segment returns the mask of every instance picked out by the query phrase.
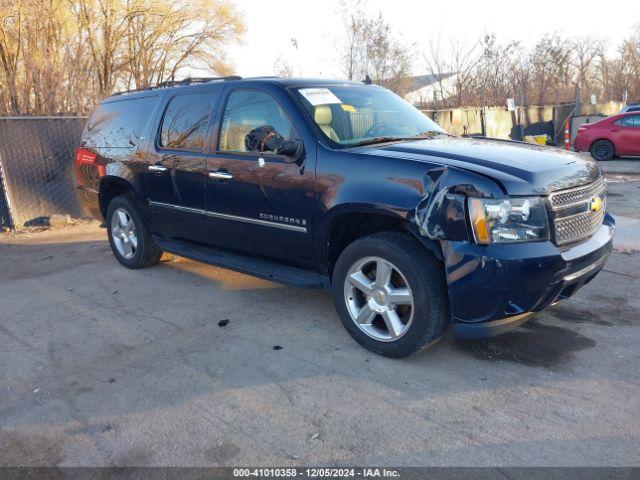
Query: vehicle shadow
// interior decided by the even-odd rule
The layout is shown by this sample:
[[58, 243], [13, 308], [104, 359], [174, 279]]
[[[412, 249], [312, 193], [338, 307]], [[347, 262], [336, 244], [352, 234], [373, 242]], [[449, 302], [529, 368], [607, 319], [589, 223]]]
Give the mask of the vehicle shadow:
[[456, 349], [480, 360], [487, 361], [508, 361], [536, 367], [560, 368], [572, 359], [575, 352], [595, 346], [596, 341], [567, 328], [542, 323], [533, 318], [518, 328], [502, 335], [485, 339], [456, 342], [452, 343]]

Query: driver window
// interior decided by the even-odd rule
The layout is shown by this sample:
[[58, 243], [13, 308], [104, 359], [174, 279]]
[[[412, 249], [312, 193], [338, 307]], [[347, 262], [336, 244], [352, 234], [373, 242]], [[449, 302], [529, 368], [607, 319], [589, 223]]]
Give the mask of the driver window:
[[265, 92], [253, 90], [239, 90], [231, 93], [224, 112], [218, 150], [225, 152], [254, 152], [275, 153], [279, 145], [283, 142], [294, 138], [294, 130], [285, 113], [273, 97]]

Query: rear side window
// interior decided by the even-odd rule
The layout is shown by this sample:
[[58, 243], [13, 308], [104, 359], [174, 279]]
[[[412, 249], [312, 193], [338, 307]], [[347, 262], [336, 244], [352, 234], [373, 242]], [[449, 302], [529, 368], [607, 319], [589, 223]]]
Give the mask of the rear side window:
[[110, 148], [132, 148], [138, 145], [146, 125], [159, 99], [158, 95], [146, 97], [103, 102], [93, 114], [88, 122], [81, 142], [83, 146]]
[[615, 124], [622, 126], [631, 127], [640, 127], [640, 115], [633, 115], [629, 116], [626, 116], [616, 121]]
[[204, 146], [210, 111], [213, 101], [214, 95], [208, 92], [179, 95], [171, 99], [164, 114], [160, 131], [159, 146], [166, 149], [201, 152]]

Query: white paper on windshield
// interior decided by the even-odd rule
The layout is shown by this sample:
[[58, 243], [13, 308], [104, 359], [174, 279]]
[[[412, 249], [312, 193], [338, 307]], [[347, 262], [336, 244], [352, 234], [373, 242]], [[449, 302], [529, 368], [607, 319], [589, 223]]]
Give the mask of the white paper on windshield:
[[331, 104], [338, 104], [342, 103], [340, 99], [333, 94], [328, 88], [306, 88], [302, 89], [299, 89], [299, 91], [313, 106]]

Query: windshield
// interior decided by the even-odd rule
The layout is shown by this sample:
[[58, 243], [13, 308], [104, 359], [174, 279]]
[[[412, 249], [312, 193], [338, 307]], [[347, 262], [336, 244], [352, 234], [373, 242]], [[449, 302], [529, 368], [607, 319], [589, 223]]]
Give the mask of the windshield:
[[383, 88], [361, 85], [298, 88], [297, 91], [306, 109], [325, 136], [336, 143], [345, 146], [351, 146], [389, 140], [417, 137], [435, 132], [439, 133], [444, 132], [437, 124], [407, 102], [392, 92]]

